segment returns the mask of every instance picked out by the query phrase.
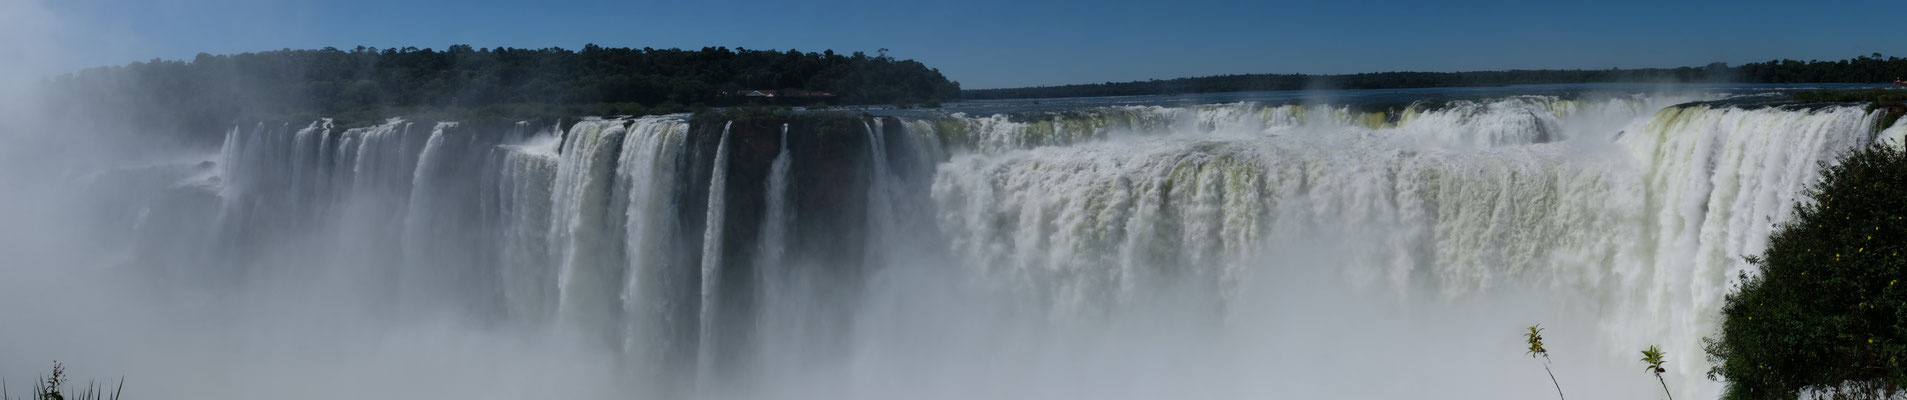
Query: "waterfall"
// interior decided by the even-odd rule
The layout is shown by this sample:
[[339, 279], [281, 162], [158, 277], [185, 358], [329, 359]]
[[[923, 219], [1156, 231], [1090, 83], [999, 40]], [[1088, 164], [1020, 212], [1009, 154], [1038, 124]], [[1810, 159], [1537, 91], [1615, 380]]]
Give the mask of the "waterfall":
[[731, 121], [725, 124], [715, 155], [708, 192], [706, 227], [703, 236], [703, 252], [701, 265], [699, 326], [698, 333], [698, 382], [707, 383], [714, 363], [716, 329], [721, 291], [721, 276], [726, 195], [729, 154]]
[[553, 315], [557, 302], [557, 274], [549, 267], [554, 259], [551, 252], [553, 190], [558, 166], [557, 146], [561, 140], [553, 133], [547, 132], [520, 143], [504, 146], [505, 154], [498, 188], [503, 208], [500, 216], [502, 229], [500, 256], [502, 291], [507, 317], [539, 323]]
[[[427, 131], [404, 119], [343, 130], [327, 119], [304, 125], [257, 124], [228, 130], [216, 164], [192, 185], [210, 194], [206, 265], [234, 282], [320, 277], [370, 295], [363, 303], [407, 305], [391, 314], [452, 308], [519, 329], [577, 335], [619, 357], [619, 373], [665, 397], [682, 390], [746, 394], [728, 383], [753, 383], [791, 397], [883, 393], [883, 385], [943, 385], [954, 393], [996, 396], [1161, 376], [1190, 387], [1248, 375], [1309, 389], [1333, 381], [1303, 377], [1354, 370], [1387, 376], [1473, 344], [1470, 329], [1511, 331], [1538, 322], [1557, 327], [1558, 368], [1582, 371], [1628, 360], [1638, 345], [1659, 344], [1669, 351], [1676, 397], [1713, 395], [1719, 386], [1703, 379], [1701, 337], [1711, 335], [1732, 276], [1755, 270], [1741, 258], [1765, 250], [1768, 236], [1819, 178], [1816, 166], [1858, 147], [1903, 136], [1902, 125], [1878, 128], [1880, 114], [1849, 106], [1730, 106], [1699, 95], [1568, 98], [1540, 96], [1414, 103], [1380, 110], [1341, 105], [1234, 103], [1184, 106], [1103, 106], [1053, 112], [903, 117], [802, 116], [775, 127], [683, 115], [587, 119], [534, 132], [503, 133], [475, 124], [437, 123]], [[1334, 340], [1410, 341], [1466, 343], [1379, 359]], [[140, 232], [189, 232], [156, 208], [140, 215]], [[1476, 384], [1457, 372], [1429, 371], [1417, 385]], [[1264, 394], [1254, 388], [1214, 389], [1217, 398]], [[1478, 372], [1516, 369], [1488, 361]], [[1609, 383], [1578, 371], [1584, 385]], [[1097, 359], [1125, 353], [1142, 362]], [[1309, 360], [1331, 368], [1300, 369]]]
[[[638, 120], [623, 148], [616, 172], [624, 220], [622, 229], [627, 275], [622, 283], [619, 304], [626, 319], [621, 348], [641, 365], [663, 365], [668, 359], [665, 349], [681, 345], [675, 342], [677, 327], [671, 312], [690, 300], [677, 293], [699, 292], [700, 288], [683, 288], [674, 263], [678, 255], [679, 229], [675, 221], [679, 210], [674, 191], [681, 174], [676, 167], [687, 133], [687, 123], [674, 118], [649, 117]], [[657, 371], [644, 371], [640, 374], [647, 379], [660, 379]]]
[[[976, 272], [1030, 288], [1058, 313], [1100, 310], [1136, 300], [1133, 290], [1188, 280], [1217, 290], [1233, 308], [1253, 308], [1233, 297], [1249, 278], [1325, 259], [1356, 285], [1386, 287], [1405, 296], [1412, 290], [1430, 290], [1440, 297], [1485, 296], [1515, 288], [1540, 287], [1581, 296], [1600, 312], [1598, 325], [1608, 343], [1664, 343], [1681, 360], [1702, 360], [1700, 338], [1715, 329], [1721, 298], [1735, 273], [1752, 268], [1741, 258], [1764, 250], [1772, 224], [1784, 221], [1817, 173], [1815, 165], [1867, 142], [1874, 116], [1853, 106], [1815, 110], [1742, 109], [1689, 106], [1667, 108], [1635, 125], [1614, 144], [1547, 145], [1531, 140], [1509, 149], [1502, 140], [1452, 136], [1435, 138], [1460, 147], [1424, 142], [1407, 126], [1383, 129], [1348, 128], [1303, 136], [1173, 136], [957, 157], [942, 167], [933, 188], [943, 230]], [[1675, 369], [1679, 376], [1702, 376], [1704, 365], [1690, 361]], [[1713, 389], [1692, 378], [1678, 385], [1686, 391]], [[1517, 129], [1556, 131], [1546, 122]]]
[[756, 266], [758, 285], [763, 298], [771, 299], [780, 292], [774, 288], [786, 279], [780, 268], [787, 262], [786, 255], [790, 231], [795, 218], [793, 205], [791, 205], [789, 175], [793, 160], [788, 143], [788, 124], [781, 124], [778, 153], [771, 163], [765, 188], [766, 203], [758, 247]]
[[552, 189], [550, 246], [556, 258], [559, 315], [573, 325], [584, 327], [587, 331], [602, 335], [613, 344], [621, 342], [614, 322], [619, 320], [621, 305], [617, 299], [621, 290], [622, 266], [616, 236], [620, 234], [609, 210], [614, 163], [629, 121], [592, 119], [577, 122], [565, 135]]
[[467, 296], [468, 293], [492, 293], [500, 291], [502, 283], [493, 257], [483, 256], [465, 249], [495, 246], [492, 232], [498, 225], [490, 223], [482, 199], [495, 180], [486, 174], [468, 174], [464, 170], [485, 171], [489, 155], [475, 134], [460, 130], [457, 123], [443, 122], [436, 124], [421, 151], [413, 174], [412, 189], [403, 222], [403, 264], [408, 267], [398, 270], [396, 286], [408, 303], [454, 301], [479, 314], [492, 315], [501, 311], [503, 300], [490, 295]]
[[895, 229], [895, 211], [893, 198], [894, 176], [889, 165], [890, 161], [887, 150], [886, 137], [882, 119], [877, 118], [863, 122], [869, 149], [868, 159], [870, 164], [867, 188], [868, 197], [867, 210], [869, 225], [868, 230], [867, 259], [878, 260], [886, 254], [882, 251], [892, 242], [887, 236], [893, 234]]
[[[1721, 301], [1737, 272], [1753, 270], [1742, 257], [1764, 252], [1774, 225], [1791, 219], [1794, 203], [1803, 200], [1807, 189], [1819, 180], [1818, 166], [1852, 149], [1869, 144], [1878, 115], [1853, 106], [1810, 111], [1754, 110], [1700, 107], [1681, 107], [1662, 110], [1644, 126], [1641, 135], [1623, 137], [1633, 156], [1643, 162], [1634, 190], [1645, 195], [1626, 202], [1641, 212], [1640, 241], [1632, 259], [1619, 260], [1606, 269], [1627, 286], [1639, 289], [1616, 309], [1623, 318], [1606, 327], [1610, 336], [1633, 341], [1666, 337], [1665, 347], [1679, 349], [1673, 354], [1688, 360], [1701, 359], [1699, 339], [1717, 325]], [[1688, 376], [1698, 376], [1706, 369], [1696, 362], [1674, 368]], [[1633, 325], [1640, 320], [1674, 321], [1678, 323]]]

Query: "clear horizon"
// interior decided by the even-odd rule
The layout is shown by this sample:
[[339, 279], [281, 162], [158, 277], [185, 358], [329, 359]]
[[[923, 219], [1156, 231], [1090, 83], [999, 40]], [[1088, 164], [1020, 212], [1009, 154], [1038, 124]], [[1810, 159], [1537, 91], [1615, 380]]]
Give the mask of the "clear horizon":
[[417, 1], [279, 1], [189, 0], [164, 4], [130, 4], [99, 0], [27, 1], [0, 8], [0, 33], [31, 39], [0, 44], [0, 51], [26, 55], [0, 70], [11, 75], [49, 74], [153, 59], [188, 60], [198, 53], [227, 54], [284, 49], [417, 47], [441, 49], [459, 43], [475, 47], [578, 48], [590, 43], [610, 47], [698, 48], [709, 47], [874, 53], [884, 47], [896, 58], [919, 60], [970, 89], [1060, 85], [1234, 74], [1288, 73], [1327, 74], [1378, 72], [1682, 67], [1724, 62], [1733, 65], [1777, 59], [1836, 60], [1872, 54], [1907, 55], [1907, 36], [1888, 28], [1907, 21], [1907, 2], [1821, 2], [1802, 9], [1770, 1], [1656, 3], [1636, 1], [1559, 4], [1487, 1], [1441, 3], [1399, 2], [1260, 3], [1200, 0], [1169, 5], [1129, 1], [1018, 3], [994, 0], [926, 4], [844, 1], [809, 3], [726, 1], [679, 4], [576, 1], [548, 5], [484, 0], [445, 6]]

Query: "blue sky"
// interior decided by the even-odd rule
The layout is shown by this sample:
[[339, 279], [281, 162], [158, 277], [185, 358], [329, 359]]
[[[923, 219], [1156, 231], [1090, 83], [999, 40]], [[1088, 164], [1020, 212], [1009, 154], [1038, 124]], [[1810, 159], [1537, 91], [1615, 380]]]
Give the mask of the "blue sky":
[[[917, 2], [895, 1], [489, 1], [448, 2], [347, 0], [172, 0], [166, 1], [0, 0], [38, 2], [44, 14], [13, 18], [50, 18], [50, 29], [29, 33], [59, 49], [54, 66], [67, 69], [159, 58], [188, 59], [198, 52], [227, 53], [294, 48], [374, 46], [442, 48], [451, 45], [578, 48], [589, 42], [606, 46], [698, 48], [709, 46], [849, 52], [889, 48], [892, 56], [921, 60], [969, 88], [1087, 83], [1237, 73], [1346, 73], [1402, 70], [1443, 71], [1527, 68], [1585, 68], [1681, 66], [1720, 61], [1735, 64], [1779, 58], [1834, 60], [1872, 53], [1907, 56], [1907, 1], [1408, 1], [1149, 1], [1115, 0], [1051, 2], [982, 0]], [[20, 14], [19, 7], [0, 9]]]

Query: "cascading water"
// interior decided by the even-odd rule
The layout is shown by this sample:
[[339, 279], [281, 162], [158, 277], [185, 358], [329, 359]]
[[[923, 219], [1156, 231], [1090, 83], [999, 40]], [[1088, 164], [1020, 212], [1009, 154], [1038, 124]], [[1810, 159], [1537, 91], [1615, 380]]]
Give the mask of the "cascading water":
[[[619, 182], [617, 191], [626, 202], [622, 209], [624, 243], [627, 262], [623, 265], [628, 271], [619, 293], [619, 302], [624, 318], [622, 348], [642, 365], [659, 365], [665, 362], [667, 354], [651, 349], [679, 345], [675, 342], [677, 326], [669, 324], [671, 312], [687, 303], [680, 293], [691, 292], [681, 287], [684, 277], [669, 267], [677, 255], [675, 215], [679, 208], [673, 195], [678, 175], [675, 170], [687, 130], [686, 122], [666, 118], [646, 118], [636, 122], [633, 136], [625, 142], [616, 171]], [[653, 378], [658, 372], [645, 370], [644, 375]]]
[[760, 238], [757, 242], [759, 247], [756, 257], [757, 286], [770, 304], [780, 282], [785, 282], [786, 276], [778, 270], [778, 264], [785, 259], [787, 250], [786, 246], [795, 217], [790, 194], [790, 171], [793, 161], [788, 144], [788, 124], [781, 124], [777, 154], [771, 163], [765, 189], [765, 208]]
[[703, 236], [703, 250], [701, 263], [698, 341], [698, 377], [705, 377], [712, 374], [717, 314], [721, 300], [722, 248], [729, 152], [731, 122], [724, 125], [723, 132], [717, 148], [709, 186], [706, 226]]
[[[1348, 130], [1304, 137], [1177, 137], [960, 156], [942, 167], [933, 192], [954, 245], [983, 273], [1033, 288], [1061, 310], [1101, 308], [1136, 299], [1132, 290], [1190, 279], [1231, 294], [1250, 275], [1274, 279], [1287, 261], [1314, 258], [1306, 238], [1329, 237], [1361, 252], [1332, 259], [1351, 283], [1430, 291], [1445, 297], [1484, 295], [1511, 287], [1539, 287], [1583, 297], [1600, 316], [1600, 328], [1612, 344], [1662, 341], [1681, 360], [1702, 360], [1699, 339], [1713, 329], [1721, 297], [1735, 273], [1749, 267], [1741, 257], [1762, 251], [1772, 223], [1782, 221], [1815, 175], [1817, 163], [1867, 142], [1872, 118], [1858, 107], [1800, 111], [1676, 107], [1665, 109], [1607, 146], [1607, 136], [1576, 143], [1475, 151], [1423, 145], [1407, 126], [1391, 130]], [[1686, 362], [1676, 372], [1696, 378], [1705, 371], [1700, 362]]]
[[558, 306], [559, 318], [571, 324], [587, 326], [589, 331], [607, 335], [612, 342], [621, 334], [612, 322], [619, 319], [621, 302], [616, 301], [623, 279], [623, 261], [620, 256], [619, 225], [612, 218], [616, 214], [609, 208], [615, 163], [627, 128], [625, 120], [586, 120], [578, 123], [565, 135], [552, 192], [552, 232], [547, 236], [556, 255]]
[[867, 191], [868, 195], [867, 205], [869, 223], [866, 248], [869, 252], [868, 258], [878, 258], [888, 250], [886, 241], [890, 235], [896, 234], [895, 211], [893, 202], [894, 190], [893, 179], [885, 137], [884, 121], [880, 119], [862, 122], [866, 133], [866, 145], [869, 150], [868, 158], [870, 165]]
[[500, 253], [502, 292], [507, 314], [511, 319], [539, 322], [554, 313], [557, 295], [555, 275], [548, 265], [553, 258], [550, 240], [554, 184], [558, 167], [557, 147], [561, 139], [553, 135], [541, 135], [521, 143], [501, 147], [504, 161], [499, 180], [499, 196], [503, 207], [499, 217], [502, 228]]
[[[339, 132], [326, 120], [298, 129], [265, 125], [228, 132], [215, 172], [179, 189], [214, 193], [218, 234], [203, 240], [224, 270], [259, 276], [321, 275], [385, 295], [364, 302], [424, 310], [454, 309], [516, 329], [558, 331], [619, 355], [618, 372], [647, 394], [755, 397], [1261, 397], [1276, 393], [1367, 396], [1481, 387], [1483, 398], [1542, 395], [1489, 377], [1438, 371], [1438, 355], [1481, 365], [1478, 375], [1521, 372], [1514, 333], [1530, 323], [1553, 325], [1563, 386], [1625, 386], [1592, 371], [1627, 361], [1635, 347], [1657, 343], [1670, 350], [1677, 397], [1713, 395], [1699, 351], [1730, 281], [1814, 180], [1818, 163], [1903, 129], [1876, 130], [1877, 115], [1855, 107], [1735, 107], [1660, 95], [1577, 100], [1538, 96], [1414, 105], [1372, 112], [1351, 107], [1238, 103], [1179, 107], [1103, 107], [1048, 113], [853, 118], [858, 130], [804, 120], [766, 125], [675, 116], [584, 119], [559, 128], [499, 135], [468, 124], [441, 123], [425, 133], [402, 120]], [[1401, 390], [1354, 385], [1368, 377], [1392, 379]], [[1652, 387], [1637, 385], [1591, 393], [1634, 395]], [[274, 270], [289, 265], [322, 267], [309, 271]]]

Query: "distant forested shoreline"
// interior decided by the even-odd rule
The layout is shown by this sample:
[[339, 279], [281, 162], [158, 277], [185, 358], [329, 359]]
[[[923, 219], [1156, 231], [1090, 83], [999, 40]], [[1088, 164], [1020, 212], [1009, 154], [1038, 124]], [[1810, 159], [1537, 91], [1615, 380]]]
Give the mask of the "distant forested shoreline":
[[191, 61], [156, 60], [84, 70], [48, 79], [44, 85], [59, 98], [50, 105], [74, 113], [115, 115], [160, 129], [218, 132], [251, 121], [308, 121], [320, 117], [338, 118], [351, 126], [390, 117], [430, 114], [470, 118], [530, 118], [686, 112], [701, 108], [747, 104], [810, 105], [819, 104], [928, 104], [958, 99], [960, 85], [918, 61], [893, 59], [882, 49], [878, 54], [732, 49], [714, 46], [697, 50], [602, 47], [590, 44], [580, 50], [489, 48], [456, 45], [440, 51], [426, 48], [282, 50], [228, 55], [200, 54]]
[[1334, 75], [1278, 74], [1242, 74], [1141, 81], [1016, 88], [965, 90], [962, 94], [965, 100], [1153, 95], [1319, 89], [1374, 89], [1499, 86], [1535, 84], [1643, 82], [1814, 83], [1890, 82], [1899, 77], [1907, 77], [1907, 59], [1874, 54], [1838, 61], [1816, 61], [1778, 60], [1733, 66], [1722, 63], [1713, 63], [1700, 67], [1590, 70], [1522, 70], [1455, 72], [1389, 72]]

